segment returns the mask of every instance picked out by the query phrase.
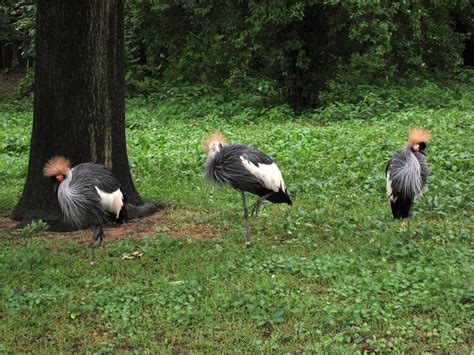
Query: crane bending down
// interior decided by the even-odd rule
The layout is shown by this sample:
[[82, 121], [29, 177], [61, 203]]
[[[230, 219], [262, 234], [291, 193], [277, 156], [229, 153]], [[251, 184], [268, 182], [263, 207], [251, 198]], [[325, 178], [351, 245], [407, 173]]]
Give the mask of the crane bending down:
[[219, 186], [229, 185], [233, 188], [241, 192], [244, 212], [245, 240], [245, 244], [248, 248], [251, 244], [249, 238], [248, 211], [246, 197], [245, 193], [248, 192], [259, 196], [251, 210], [252, 215], [257, 214], [264, 199], [274, 203], [286, 203], [292, 206], [292, 202], [278, 166], [274, 163], [272, 159], [257, 149], [243, 144], [237, 144], [225, 145], [225, 140], [223, 135], [219, 133], [214, 133], [205, 141], [203, 147], [208, 153], [204, 174], [205, 178]]
[[409, 136], [408, 141], [405, 147], [397, 151], [390, 159], [386, 167], [387, 197], [390, 203], [392, 214], [395, 219], [405, 219], [410, 217], [414, 200], [420, 196], [429, 171], [425, 156], [426, 143], [430, 141], [431, 135], [426, 131], [417, 127], [409, 129]]
[[94, 254], [95, 242], [99, 241], [100, 247], [104, 237], [103, 225], [109, 221], [111, 216], [118, 223], [126, 222], [128, 218], [126, 209], [124, 205], [124, 197], [120, 189], [120, 183], [110, 170], [103, 165], [92, 163], [83, 163], [71, 168], [70, 161], [61, 156], [57, 156], [50, 159], [45, 165], [43, 171], [44, 175], [53, 179], [59, 184], [58, 193], [58, 200], [65, 219], [67, 221], [77, 228], [83, 228], [93, 224], [95, 228], [90, 245], [93, 254], [91, 264], [95, 265], [95, 258]]

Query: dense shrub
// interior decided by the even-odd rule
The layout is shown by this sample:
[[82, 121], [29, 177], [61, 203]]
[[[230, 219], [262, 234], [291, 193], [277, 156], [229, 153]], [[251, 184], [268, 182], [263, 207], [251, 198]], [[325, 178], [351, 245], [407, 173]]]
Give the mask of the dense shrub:
[[19, 0], [15, 1], [11, 0], [3, 0], [0, 3], [0, 41], [4, 41], [9, 44], [14, 44], [29, 51], [30, 53], [34, 53], [34, 42], [30, 39], [33, 39], [35, 34], [35, 22], [36, 8], [35, 1], [31, 0]]
[[[127, 66], [127, 82], [129, 92], [143, 94], [154, 92], [163, 82], [172, 86], [193, 84], [217, 86], [227, 93], [240, 95], [243, 91], [262, 102], [279, 103], [285, 102], [297, 111], [307, 108], [335, 102], [334, 98], [358, 102], [362, 98], [360, 88], [368, 85], [382, 87], [396, 83], [399, 78], [421, 78], [429, 76], [451, 74], [462, 64], [464, 44], [468, 41], [474, 28], [474, 5], [468, 0], [426, 2], [421, 0], [368, 2], [356, 0], [306, 0], [266, 2], [254, 1], [224, 2], [177, 0], [125, 0], [125, 31]], [[35, 6], [33, 0], [7, 1], [0, 5], [0, 39], [16, 42], [34, 37]]]
[[227, 86], [231, 90], [243, 90], [270, 97], [285, 99], [294, 109], [321, 104], [319, 94], [323, 88], [345, 85], [351, 90], [361, 85], [374, 84], [383, 85], [397, 77], [438, 73], [452, 73], [462, 62], [463, 43], [470, 34], [455, 31], [455, 21], [464, 23], [464, 28], [472, 28], [473, 8], [469, 1], [444, 2], [440, 1], [430, 3], [417, 0], [402, 2], [363, 2], [355, 0], [345, 1], [338, 0], [279, 2], [272, 3], [251, 1], [226, 3], [183, 1], [127, 0], [127, 36], [130, 76], [141, 80], [149, 76], [170, 81], [203, 82]]

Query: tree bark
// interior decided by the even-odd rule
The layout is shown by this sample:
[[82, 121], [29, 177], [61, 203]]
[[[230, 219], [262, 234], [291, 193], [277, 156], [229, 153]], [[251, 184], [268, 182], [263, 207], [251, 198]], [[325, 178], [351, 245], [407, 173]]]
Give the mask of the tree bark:
[[53, 184], [42, 175], [42, 168], [48, 159], [56, 155], [61, 155], [71, 160], [72, 166], [91, 161], [103, 164], [110, 168], [122, 183], [121, 189], [129, 203], [144, 208], [132, 209], [136, 215], [151, 214], [155, 205], [145, 205], [134, 186], [128, 162], [125, 135], [125, 107], [124, 78], [125, 70], [124, 47], [124, 0], [83, 0], [79, 1], [37, 0], [37, 13], [35, 91], [32, 136], [27, 177], [22, 196], [12, 214], [12, 219], [28, 222], [39, 218], [48, 222], [53, 230], [69, 230], [73, 229], [63, 221]]

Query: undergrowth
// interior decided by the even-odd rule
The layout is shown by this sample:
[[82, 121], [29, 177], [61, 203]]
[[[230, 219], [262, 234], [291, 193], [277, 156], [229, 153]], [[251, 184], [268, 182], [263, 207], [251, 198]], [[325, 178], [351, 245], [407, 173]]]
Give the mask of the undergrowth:
[[[166, 226], [141, 239], [112, 240], [98, 252], [99, 265], [92, 269], [88, 264], [89, 252], [79, 243], [44, 235], [40, 224], [22, 235], [0, 232], [0, 351], [82, 352], [123, 351], [288, 351], [365, 351], [472, 352], [472, 240], [473, 182], [472, 178], [474, 94], [470, 72], [448, 86], [428, 82], [383, 88], [359, 88], [359, 100], [342, 95], [338, 102], [334, 97], [323, 108], [296, 115], [285, 105], [269, 106], [253, 96], [230, 97], [208, 87], [163, 88], [127, 101], [127, 138], [130, 163], [135, 182], [144, 199], [171, 202], [192, 214], [172, 217], [179, 223], [204, 224], [217, 231], [214, 240], [172, 239]], [[206, 156], [201, 150], [201, 140], [214, 130], [225, 132], [229, 142], [243, 142], [260, 148], [277, 162], [293, 196], [294, 206], [265, 204], [259, 217], [251, 220], [254, 248], [244, 249], [241, 199], [237, 191], [216, 189], [202, 182], [202, 169]], [[419, 125], [431, 131], [434, 138], [427, 150], [431, 172], [422, 198], [416, 204], [410, 227], [391, 219], [385, 198], [384, 168], [388, 159], [406, 140], [408, 126]], [[0, 104], [1, 123], [0, 213], [6, 217], [19, 197], [26, 173], [32, 112], [30, 101], [8, 102]], [[144, 255], [136, 260], [122, 260], [122, 253], [138, 250]]]

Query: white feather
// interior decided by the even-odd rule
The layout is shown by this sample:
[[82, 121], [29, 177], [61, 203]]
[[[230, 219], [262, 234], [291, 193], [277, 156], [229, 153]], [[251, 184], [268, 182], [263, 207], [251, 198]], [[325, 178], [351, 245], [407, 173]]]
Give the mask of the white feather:
[[58, 193], [58, 200], [61, 208], [66, 219], [67, 220], [77, 226], [82, 227], [83, 225], [83, 212], [89, 209], [89, 202], [84, 197], [83, 192], [87, 187], [80, 183], [77, 183], [73, 186], [70, 185], [72, 178], [74, 169], [72, 169], [65, 174], [66, 178], [59, 186]]
[[278, 167], [275, 163], [269, 164], [265, 164], [259, 163], [257, 166], [243, 156], [240, 156], [241, 161], [245, 168], [253, 175], [263, 182], [264, 186], [268, 189], [273, 191], [278, 192], [280, 188], [286, 192], [286, 188], [280, 171]]
[[420, 196], [422, 192], [421, 165], [415, 155], [408, 149], [401, 150], [401, 152], [404, 159], [395, 159], [392, 163], [390, 169], [392, 186], [394, 186], [399, 193], [412, 198], [416, 198]]
[[95, 185], [95, 188], [100, 197], [102, 208], [108, 212], [112, 213], [118, 218], [121, 210], [123, 206], [123, 195], [120, 189], [117, 190], [111, 193], [107, 193], [101, 190]]

